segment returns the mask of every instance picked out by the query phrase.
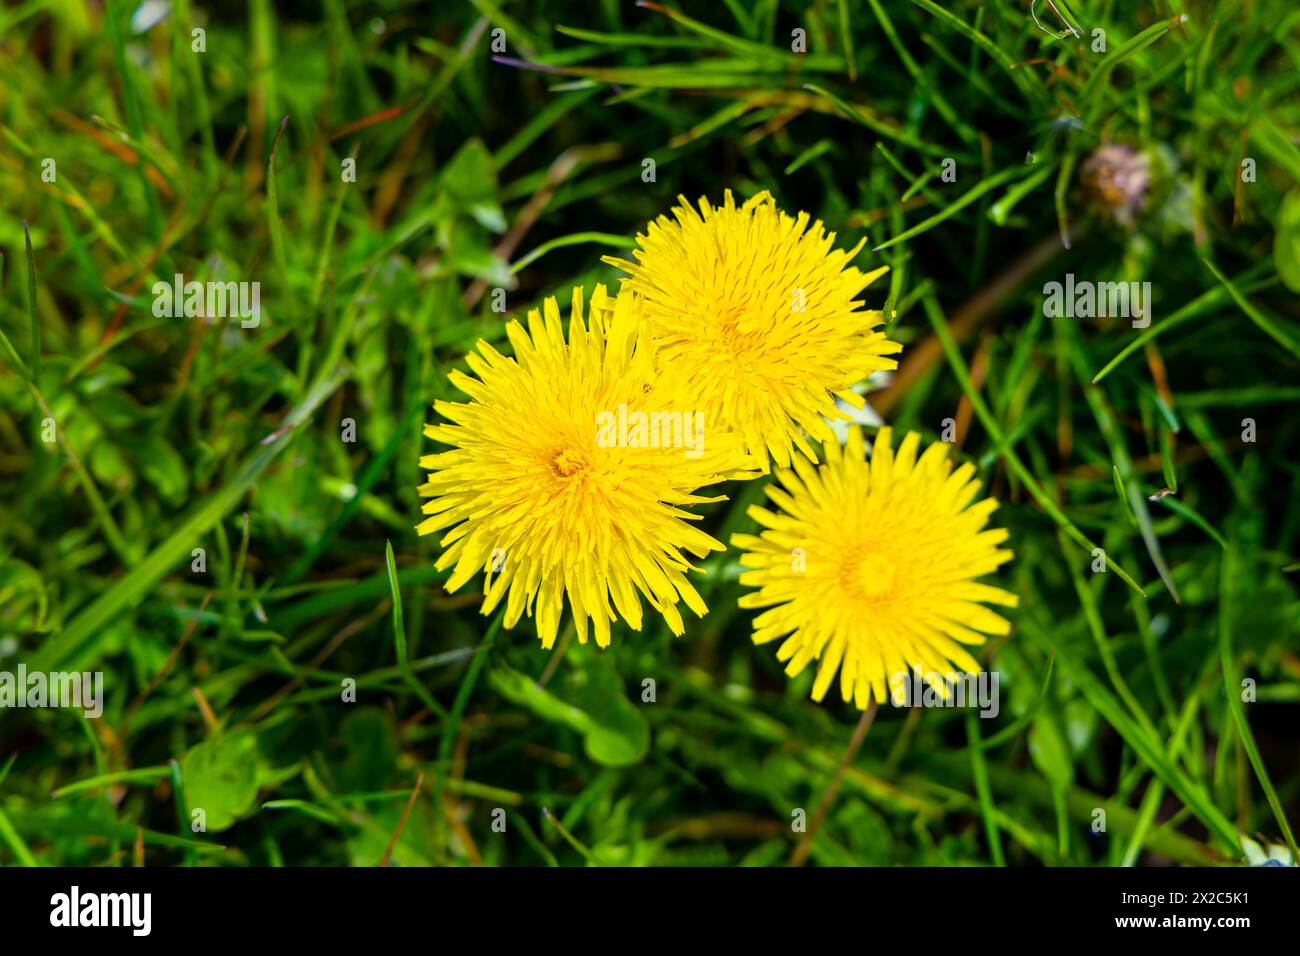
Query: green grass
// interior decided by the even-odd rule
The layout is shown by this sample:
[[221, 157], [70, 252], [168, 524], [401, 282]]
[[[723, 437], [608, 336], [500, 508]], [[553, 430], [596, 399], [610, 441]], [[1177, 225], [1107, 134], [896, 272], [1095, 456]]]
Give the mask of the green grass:
[[[103, 671], [105, 712], [0, 710], [0, 863], [26, 865], [446, 865], [783, 864], [802, 855], [795, 810], [811, 818], [837, 780], [807, 852], [815, 865], [1106, 865], [1241, 863], [1243, 837], [1291, 847], [1300, 797], [1299, 723], [1300, 398], [1300, 12], [1285, 2], [1057, 3], [1082, 38], [1048, 36], [1020, 3], [847, 2], [326, 4], [296, 16], [261, 0], [241, 14], [185, 1], [142, 34], [130, 23], [135, 7], [42, 1], [0, 10], [0, 669]], [[510, 315], [617, 275], [600, 263], [682, 195], [719, 197], [772, 189], [783, 209], [809, 211], [849, 246], [866, 237], [859, 268], [892, 267], [867, 295], [905, 349], [894, 384], [868, 397], [891, 425], [935, 439], [954, 418], [960, 457], [978, 465], [1017, 555], [996, 582], [1021, 596], [1010, 637], [989, 643], [980, 660], [1002, 676], [1000, 716], [882, 708], [846, 764], [858, 712], [809, 700], [811, 673], [789, 682], [769, 649], [752, 647], [734, 548], [705, 562], [709, 614], [675, 640], [664, 629], [617, 633], [604, 654], [564, 636], [549, 655], [530, 632], [479, 616], [473, 586], [447, 595], [434, 541], [416, 538], [423, 424], [476, 339], [505, 343], [498, 288]], [[1080, 280], [1151, 282], [1152, 324], [1045, 315], [1043, 285], [1071, 272]], [[261, 324], [154, 316], [152, 286], [185, 279], [260, 282]], [[1142, 212], [1126, 227], [1083, 185], [1090, 156], [1112, 142], [1143, 150], [1154, 173]], [[705, 525], [719, 540], [749, 530], [762, 482], [729, 485]]]

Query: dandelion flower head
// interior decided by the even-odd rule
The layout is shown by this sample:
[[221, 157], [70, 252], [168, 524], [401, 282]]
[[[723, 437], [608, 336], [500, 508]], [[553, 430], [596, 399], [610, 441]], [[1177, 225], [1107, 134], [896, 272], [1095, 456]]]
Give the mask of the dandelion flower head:
[[841, 697], [863, 710], [873, 700], [884, 703], [898, 678], [914, 668], [927, 675], [981, 670], [968, 648], [984, 643], [986, 636], [1009, 634], [1010, 622], [984, 605], [1017, 606], [1017, 595], [976, 580], [1013, 558], [1002, 546], [1009, 533], [986, 525], [997, 504], [991, 497], [976, 501], [979, 486], [970, 463], [953, 469], [944, 442], [936, 442], [920, 454], [920, 436], [909, 432], [895, 452], [889, 427], [879, 430], [868, 462], [861, 429], [853, 426], [843, 449], [835, 442], [825, 445], [825, 463], [815, 467], [796, 457], [793, 469], [779, 471], [768, 494], [778, 511], [754, 507], [748, 513], [765, 529], [758, 535], [736, 534], [731, 543], [743, 549], [741, 584], [757, 589], [740, 598], [741, 607], [766, 609], [754, 619], [754, 643], [781, 642], [776, 653], [792, 678], [816, 661], [812, 698], [821, 701], [838, 671]]
[[745, 450], [765, 466], [769, 456], [779, 466], [788, 468], [794, 449], [816, 461], [805, 434], [823, 443], [833, 438], [826, 420], [844, 417], [835, 407], [836, 396], [858, 408], [864, 399], [851, 389], [876, 371], [896, 368], [897, 361], [888, 357], [902, 349], [879, 329], [883, 317], [880, 311], [865, 311], [858, 296], [886, 268], [864, 273], [850, 265], [863, 243], [847, 251], [833, 249], [835, 237], [803, 212], [793, 217], [777, 209], [773, 196], [763, 191], [738, 207], [728, 190], [719, 209], [701, 198], [698, 211], [681, 196], [671, 219], [662, 215], [639, 237], [634, 262], [608, 257], [604, 260], [628, 273], [623, 286], [645, 298], [644, 310], [666, 364], [692, 366], [701, 403], [743, 438]]
[[682, 376], [657, 373], [652, 342], [637, 297], [625, 292], [613, 298], [599, 285], [585, 308], [582, 288], [574, 289], [567, 338], [555, 298], [506, 328], [514, 356], [506, 356], [484, 340], [467, 358], [470, 374], [456, 370], [449, 377], [469, 401], [434, 403], [444, 423], [425, 426], [425, 436], [451, 447], [420, 459], [429, 475], [420, 492], [426, 499], [419, 534], [443, 532], [438, 569], [454, 568], [445, 588], [454, 592], [480, 571], [485, 572], [483, 614], [505, 602], [504, 626], [513, 627], [525, 612], [533, 618], [544, 648], [553, 647], [566, 601], [581, 641], [586, 642], [589, 622], [598, 646], [607, 647], [615, 620], [642, 629], [642, 598], [680, 635], [684, 628], [679, 602], [703, 616], [706, 604], [687, 578], [691, 561], [724, 546], [699, 528], [691, 506], [723, 499], [700, 496], [697, 491], [733, 475], [741, 456], [736, 438], [716, 427], [689, 401]]

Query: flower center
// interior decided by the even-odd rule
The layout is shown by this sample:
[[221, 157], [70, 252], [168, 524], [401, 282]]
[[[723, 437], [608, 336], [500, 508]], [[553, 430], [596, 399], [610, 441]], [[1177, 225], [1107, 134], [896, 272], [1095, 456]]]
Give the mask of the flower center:
[[894, 564], [886, 557], [877, 553], [870, 553], [861, 559], [858, 566], [858, 582], [868, 598], [879, 598], [893, 590], [896, 580], [896, 572]]
[[569, 478], [585, 468], [587, 464], [586, 457], [580, 453], [565, 448], [552, 459], [551, 467], [554, 474], [561, 478]]
[[761, 353], [763, 335], [755, 326], [753, 319], [747, 316], [748, 306], [743, 303], [724, 306], [716, 320], [717, 341], [723, 353], [730, 358], [729, 364], [734, 374], [752, 375], [755, 371], [755, 364]]

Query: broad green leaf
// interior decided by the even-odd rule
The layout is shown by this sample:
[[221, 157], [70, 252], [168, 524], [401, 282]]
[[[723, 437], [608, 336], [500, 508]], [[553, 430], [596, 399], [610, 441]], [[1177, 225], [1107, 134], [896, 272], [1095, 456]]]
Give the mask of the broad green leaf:
[[183, 500], [189, 489], [189, 479], [185, 461], [167, 441], [159, 436], [153, 434], [128, 440], [124, 443], [146, 479], [166, 502], [176, 504]]
[[569, 650], [569, 657], [578, 659], [575, 667], [566, 677], [557, 693], [541, 687], [531, 678], [502, 664], [491, 672], [489, 679], [494, 688], [506, 698], [548, 720], [565, 725], [583, 735], [585, 749], [592, 760], [605, 766], [627, 766], [641, 760], [649, 748], [649, 726], [643, 714], [627, 699], [622, 682], [612, 663], [599, 658], [583, 660], [585, 654], [600, 654], [597, 650], [580, 645]]
[[1279, 212], [1273, 250], [1274, 262], [1279, 275], [1287, 287], [1294, 292], [1300, 292], [1300, 189], [1293, 189], [1284, 197]]
[[207, 832], [219, 832], [228, 828], [252, 807], [257, 794], [257, 743], [255, 735], [248, 733], [237, 733], [209, 740], [194, 746], [180, 761], [185, 788], [186, 801], [190, 810], [200, 809], [204, 810]]
[[649, 748], [649, 725], [639, 706], [628, 699], [622, 678], [618, 673], [613, 658], [591, 645], [580, 645], [569, 650], [570, 660], [579, 665], [569, 672], [565, 681], [569, 698], [594, 720], [594, 727], [587, 732], [585, 743], [589, 755], [597, 762], [607, 766], [626, 766], [641, 760]]
[[480, 225], [494, 232], [503, 232], [507, 224], [498, 199], [496, 169], [491, 155], [481, 139], [473, 138], [466, 142], [443, 170], [441, 185], [451, 199], [470, 214]]
[[1055, 716], [1048, 712], [1040, 712], [1031, 725], [1028, 736], [1028, 750], [1033, 763], [1045, 777], [1057, 786], [1067, 786], [1073, 781], [1073, 761], [1068, 743]]

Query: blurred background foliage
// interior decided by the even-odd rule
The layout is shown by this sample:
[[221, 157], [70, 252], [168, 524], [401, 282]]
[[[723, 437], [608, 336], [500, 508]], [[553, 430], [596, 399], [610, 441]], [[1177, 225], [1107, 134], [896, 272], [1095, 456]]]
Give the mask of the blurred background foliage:
[[[803, 853], [821, 865], [1210, 863], [1245, 860], [1242, 837], [1294, 847], [1286, 821], [1300, 803], [1297, 556], [1300, 317], [1300, 10], [1282, 0], [1202, 2], [840, 0], [685, 2], [226, 3], [29, 0], [0, 6], [0, 669], [104, 671], [105, 714], [95, 721], [68, 710], [0, 710], [0, 862], [91, 865], [780, 864]], [[933, 440], [952, 418], [959, 448], [999, 498], [1017, 557], [997, 582], [1022, 596], [1011, 637], [990, 643], [980, 659], [1001, 674], [1001, 714], [882, 709], [830, 801], [823, 801], [859, 715], [848, 706], [810, 702], [811, 672], [788, 682], [769, 649], [751, 647], [733, 549], [706, 564], [710, 613], [684, 636], [620, 631], [606, 654], [567, 638], [548, 656], [527, 626], [505, 633], [477, 614], [477, 594], [443, 592], [434, 541], [416, 539], [421, 424], [474, 340], [505, 341], [496, 288], [511, 315], [615, 275], [598, 256], [621, 248], [679, 195], [719, 199], [770, 188], [784, 208], [821, 218], [845, 246], [869, 238], [857, 265], [893, 267], [867, 296], [906, 346], [898, 375], [871, 385], [874, 411]], [[261, 324], [154, 316], [152, 285], [180, 273], [190, 280], [260, 282]], [[1084, 281], [1150, 281], [1153, 322], [1046, 316], [1041, 287], [1069, 273]], [[730, 486], [706, 525], [720, 539], [743, 529], [764, 482]]]

